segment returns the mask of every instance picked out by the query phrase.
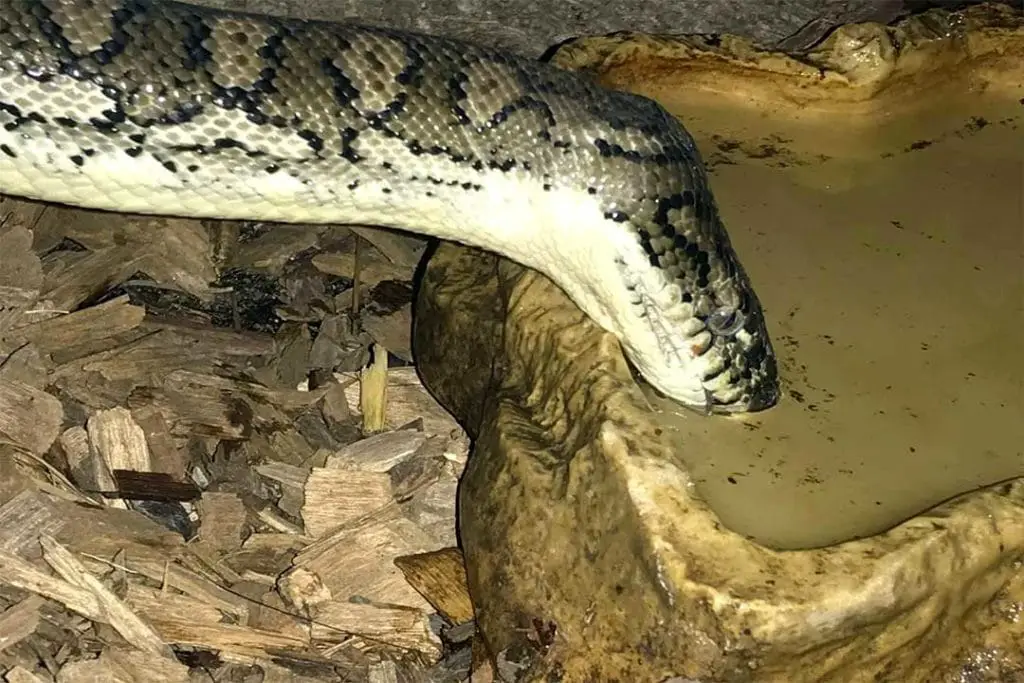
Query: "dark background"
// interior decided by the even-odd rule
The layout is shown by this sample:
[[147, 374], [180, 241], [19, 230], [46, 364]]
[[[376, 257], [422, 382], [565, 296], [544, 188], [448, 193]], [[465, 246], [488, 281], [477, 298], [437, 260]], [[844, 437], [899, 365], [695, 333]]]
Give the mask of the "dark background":
[[[616, 2], [601, 0], [191, 0], [199, 4], [306, 18], [346, 19], [454, 37], [503, 48], [531, 57], [539, 57], [552, 45], [577, 36], [604, 34], [624, 30], [662, 34], [729, 33], [748, 37], [765, 46], [794, 50], [809, 48], [839, 24], [866, 21], [889, 22], [901, 16], [932, 7], [954, 9], [978, 2], [941, 0], [647, 0]], [[999, 0], [1011, 5], [1022, 0]]]

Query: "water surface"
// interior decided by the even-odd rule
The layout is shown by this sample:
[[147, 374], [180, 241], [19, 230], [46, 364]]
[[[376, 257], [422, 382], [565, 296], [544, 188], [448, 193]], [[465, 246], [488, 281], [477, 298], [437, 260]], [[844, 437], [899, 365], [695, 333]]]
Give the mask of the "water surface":
[[867, 123], [838, 115], [802, 122], [750, 111], [676, 101], [674, 91], [648, 92], [679, 114], [697, 138], [711, 168], [713, 188], [732, 238], [763, 302], [782, 369], [785, 398], [776, 408], [748, 418], [706, 420], [679, 411], [666, 401], [657, 404], [678, 430], [680, 452], [703, 495], [729, 527], [771, 546], [789, 548], [818, 546], [877, 533], [950, 497], [1024, 472], [1024, 104], [973, 95], [910, 115]]

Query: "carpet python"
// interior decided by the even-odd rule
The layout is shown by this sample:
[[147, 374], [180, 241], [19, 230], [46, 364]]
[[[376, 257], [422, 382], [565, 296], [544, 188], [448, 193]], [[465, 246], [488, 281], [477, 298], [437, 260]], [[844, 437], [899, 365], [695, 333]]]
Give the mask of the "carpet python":
[[725, 231], [695, 142], [679, 122], [648, 98], [601, 88], [578, 73], [458, 41], [365, 26], [299, 21], [210, 10], [162, 0], [0, 0], [0, 193], [95, 209], [188, 217], [388, 226], [490, 250], [547, 275], [599, 326], [616, 336], [635, 369], [662, 394], [703, 412], [747, 412], [771, 407], [778, 399], [777, 366], [759, 301]]

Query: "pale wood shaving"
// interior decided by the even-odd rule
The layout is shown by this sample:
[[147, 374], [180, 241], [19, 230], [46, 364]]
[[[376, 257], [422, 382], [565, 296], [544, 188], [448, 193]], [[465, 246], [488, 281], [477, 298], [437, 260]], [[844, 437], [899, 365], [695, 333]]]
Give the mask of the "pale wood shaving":
[[[294, 560], [294, 568], [281, 578], [281, 591], [293, 604], [306, 606], [317, 605], [326, 599], [347, 600], [357, 597], [377, 602], [416, 607], [426, 610], [430, 607], [409, 585], [393, 562], [396, 557], [435, 549], [431, 538], [404, 516], [396, 505], [392, 504], [338, 527], [326, 536], [302, 550]], [[304, 588], [296, 591], [294, 583], [296, 577], [308, 573], [317, 578], [319, 588], [311, 594]], [[305, 579], [302, 586], [311, 585]]]
[[378, 344], [373, 344], [373, 359], [370, 365], [360, 373], [359, 396], [360, 408], [363, 418], [363, 432], [368, 435], [385, 429], [387, 408], [388, 368], [387, 350]]
[[304, 535], [304, 531], [300, 525], [291, 522], [275, 511], [270, 508], [263, 508], [255, 512], [256, 517], [269, 527], [279, 532], [299, 536]]
[[398, 671], [394, 662], [386, 661], [369, 666], [369, 683], [398, 683]]
[[45, 679], [34, 674], [21, 666], [14, 666], [5, 673], [4, 680], [8, 683], [46, 683], [49, 679]]
[[411, 430], [400, 430], [379, 434], [360, 440], [341, 449], [328, 457], [325, 464], [325, 468], [357, 469], [369, 472], [385, 472], [414, 455], [427, 439], [427, 433]]
[[[388, 368], [388, 390], [387, 413], [385, 419], [385, 428], [397, 430], [408, 424], [418, 420], [422, 422], [422, 430], [427, 434], [446, 435], [463, 432], [461, 428], [453, 418], [439, 406], [423, 386], [416, 373], [415, 368], [409, 367]], [[357, 408], [360, 404], [358, 385], [351, 385], [345, 390], [350, 407]], [[348, 379], [343, 373], [341, 378]]]
[[440, 651], [440, 641], [431, 631], [427, 617], [418, 609], [332, 601], [318, 606], [312, 628], [312, 634], [315, 639], [329, 642], [339, 640], [353, 634], [367, 640], [386, 643], [398, 647], [416, 650], [436, 657]]
[[127, 641], [140, 650], [153, 654], [173, 657], [173, 653], [167, 647], [153, 629], [133, 612], [115, 595], [85, 568], [83, 564], [71, 553], [49, 536], [40, 536], [40, 542], [43, 548], [43, 555], [48, 564], [67, 582], [94, 595], [94, 603], [104, 618], [100, 620], [114, 627]]
[[135, 421], [130, 411], [124, 408], [117, 407], [107, 410], [100, 410], [95, 412], [86, 423], [86, 427], [91, 445], [111, 470], [130, 470], [148, 472], [151, 466], [147, 441], [143, 430]]
[[26, 556], [39, 553], [38, 536], [45, 534], [55, 534], [67, 524], [50, 500], [35, 491], [24, 490], [0, 507], [0, 551], [18, 556]]
[[96, 659], [73, 662], [63, 667], [56, 679], [58, 683], [156, 683], [191, 683], [187, 667], [172, 659], [151, 657], [142, 652], [121, 649], [107, 648]]

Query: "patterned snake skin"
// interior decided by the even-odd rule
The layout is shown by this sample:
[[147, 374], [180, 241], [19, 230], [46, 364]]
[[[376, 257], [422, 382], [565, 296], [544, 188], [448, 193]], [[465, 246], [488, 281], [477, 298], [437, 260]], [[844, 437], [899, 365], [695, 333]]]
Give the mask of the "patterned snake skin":
[[678, 122], [649, 99], [597, 87], [577, 74], [464, 43], [376, 28], [285, 20], [213, 11], [153, 0], [0, 0], [0, 193], [105, 210], [211, 218], [382, 225], [489, 249], [546, 274], [599, 325], [616, 336], [639, 373], [659, 391], [687, 406], [714, 412], [756, 411], [773, 405], [779, 396], [776, 364], [760, 305], [723, 227], [694, 141]]

